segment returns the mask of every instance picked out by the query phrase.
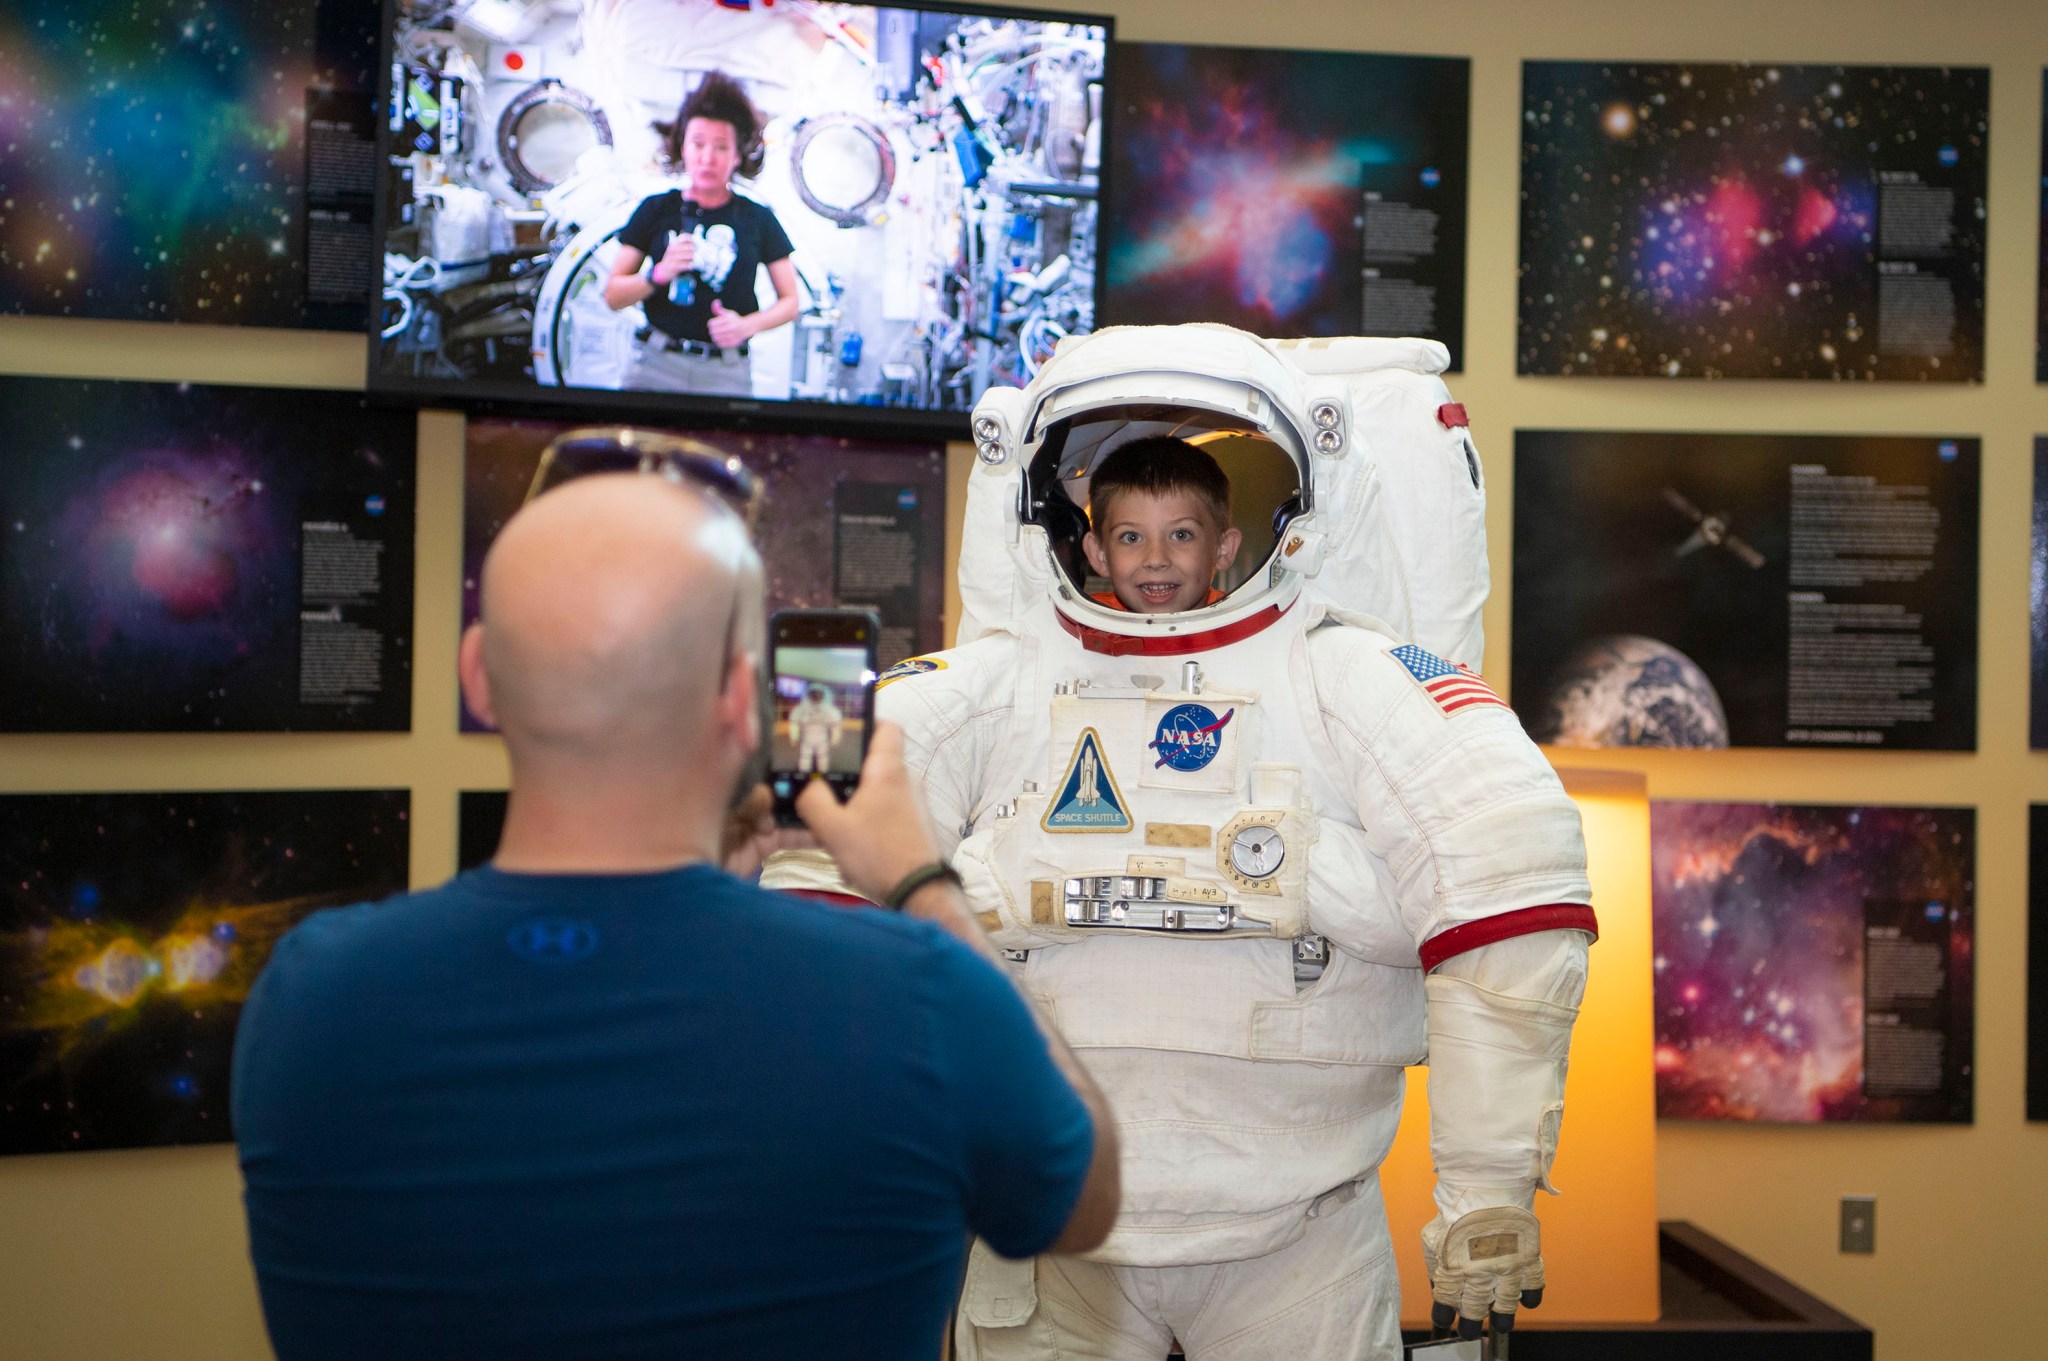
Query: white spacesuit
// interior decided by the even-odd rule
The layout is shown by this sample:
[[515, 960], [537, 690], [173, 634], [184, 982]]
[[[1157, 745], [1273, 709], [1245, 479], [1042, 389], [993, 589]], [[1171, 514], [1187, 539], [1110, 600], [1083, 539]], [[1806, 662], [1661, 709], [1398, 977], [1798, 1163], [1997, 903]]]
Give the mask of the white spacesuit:
[[[1122, 1213], [1108, 1242], [1083, 1258], [1010, 1263], [975, 1245], [957, 1335], [963, 1357], [1162, 1357], [1175, 1338], [1191, 1357], [1399, 1357], [1397, 1277], [1375, 1172], [1397, 1130], [1406, 1066], [1429, 1058], [1440, 1215], [1425, 1237], [1439, 1296], [1475, 1319], [1541, 1285], [1531, 1202], [1557, 1144], [1567, 1048], [1594, 926], [1577, 814], [1540, 752], [1474, 672], [1487, 579], [1479, 463], [1440, 379], [1445, 351], [1426, 341], [1264, 341], [1225, 327], [1117, 328], [1065, 343], [1028, 389], [990, 391], [972, 420], [978, 451], [963, 536], [961, 645], [885, 672], [876, 716], [899, 723], [934, 825], [1014, 977], [1088, 1066], [1117, 1117], [1124, 1152]], [[1262, 449], [1292, 477], [1269, 557], [1218, 602], [1180, 614], [1131, 614], [1091, 599], [1078, 575], [1082, 477], [1129, 438], [1157, 434]]]
[[822, 685], [811, 685], [804, 700], [792, 707], [788, 717], [789, 729], [796, 743], [796, 769], [798, 773], [825, 773], [830, 769], [831, 753], [843, 730], [844, 717]]

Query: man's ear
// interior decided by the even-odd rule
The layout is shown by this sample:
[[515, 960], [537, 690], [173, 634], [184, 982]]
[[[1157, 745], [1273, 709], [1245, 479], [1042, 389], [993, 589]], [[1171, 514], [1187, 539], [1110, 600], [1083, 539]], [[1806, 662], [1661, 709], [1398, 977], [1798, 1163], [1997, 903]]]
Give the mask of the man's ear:
[[743, 650], [736, 649], [716, 705], [719, 720], [732, 730], [745, 754], [751, 756], [767, 737], [761, 730], [761, 711], [758, 701], [759, 676], [755, 658]]
[[1235, 525], [1225, 529], [1219, 540], [1216, 563], [1216, 570], [1221, 571], [1231, 567], [1241, 547], [1243, 539], [1242, 533]]
[[498, 725], [492, 702], [488, 675], [483, 658], [483, 625], [480, 620], [470, 624], [463, 634], [458, 651], [458, 672], [462, 694], [469, 709], [478, 719], [495, 729]]
[[1109, 567], [1106, 555], [1095, 531], [1091, 529], [1084, 534], [1082, 541], [1083, 552], [1096, 575], [1106, 577], [1110, 576]]

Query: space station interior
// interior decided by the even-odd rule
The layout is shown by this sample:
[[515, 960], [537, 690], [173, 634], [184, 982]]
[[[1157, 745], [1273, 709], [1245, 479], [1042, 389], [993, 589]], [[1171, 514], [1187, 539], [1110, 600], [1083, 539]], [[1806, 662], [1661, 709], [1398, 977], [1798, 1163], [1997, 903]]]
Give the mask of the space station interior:
[[[684, 97], [712, 70], [734, 77], [766, 120], [763, 171], [733, 188], [770, 208], [792, 243], [799, 296], [797, 319], [752, 341], [754, 398], [964, 411], [991, 385], [1027, 383], [1061, 337], [1093, 329], [1104, 40], [1100, 27], [793, 0], [400, 0], [390, 56], [392, 89], [379, 370], [385, 377], [600, 389], [624, 387], [646, 320], [637, 304], [614, 312], [603, 299], [619, 233], [642, 200], [679, 185], [652, 124], [673, 119]], [[765, 308], [775, 297], [764, 269], [757, 284]]]

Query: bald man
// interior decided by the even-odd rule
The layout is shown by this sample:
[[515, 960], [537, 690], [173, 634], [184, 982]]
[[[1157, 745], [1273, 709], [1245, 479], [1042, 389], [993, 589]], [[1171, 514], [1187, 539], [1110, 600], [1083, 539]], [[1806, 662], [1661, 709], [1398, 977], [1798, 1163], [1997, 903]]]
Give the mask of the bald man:
[[[762, 738], [757, 665], [763, 627], [760, 566], [738, 518], [717, 502], [653, 476], [578, 479], [538, 498], [509, 522], [485, 562], [481, 619], [462, 640], [459, 669], [468, 703], [503, 732], [513, 784], [496, 860], [432, 891], [313, 916], [278, 944], [241, 1017], [232, 1087], [253, 1258], [272, 1344], [280, 1358], [912, 1358], [936, 1359], [971, 1232], [1016, 1255], [1085, 1250], [1106, 1236], [1117, 1200], [1114, 1132], [1091, 1083], [1004, 978], [966, 904], [943, 878], [908, 891], [901, 913], [827, 906], [761, 890], [720, 868], [721, 833]], [[901, 762], [899, 732], [878, 730], [860, 791], [844, 806], [817, 784], [798, 807], [851, 884], [882, 902], [936, 856]]]

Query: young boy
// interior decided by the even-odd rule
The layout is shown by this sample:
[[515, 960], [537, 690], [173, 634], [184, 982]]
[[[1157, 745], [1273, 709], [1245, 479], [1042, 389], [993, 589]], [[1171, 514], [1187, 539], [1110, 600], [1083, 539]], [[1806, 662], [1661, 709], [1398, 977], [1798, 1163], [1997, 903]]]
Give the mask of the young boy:
[[1136, 440], [1113, 451], [1092, 474], [1089, 491], [1090, 527], [1082, 546], [1093, 572], [1110, 580], [1113, 590], [1092, 595], [1098, 603], [1138, 613], [1159, 614], [1195, 609], [1221, 598], [1211, 583], [1235, 561], [1243, 536], [1230, 522], [1230, 482], [1212, 457], [1177, 437], [1159, 436]]

